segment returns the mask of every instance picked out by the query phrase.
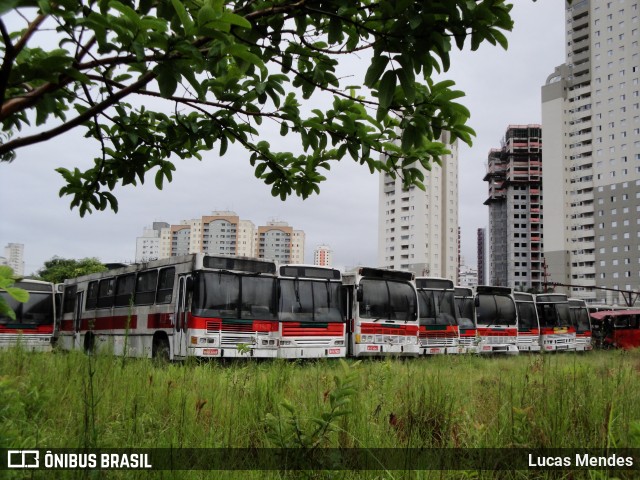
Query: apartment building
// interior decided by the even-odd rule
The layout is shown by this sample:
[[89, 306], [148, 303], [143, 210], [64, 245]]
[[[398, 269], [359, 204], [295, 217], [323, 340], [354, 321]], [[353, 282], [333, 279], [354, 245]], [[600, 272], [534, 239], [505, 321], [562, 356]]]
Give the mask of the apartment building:
[[0, 265], [5, 265], [11, 267], [15, 276], [20, 277], [24, 276], [25, 263], [24, 260], [24, 244], [18, 243], [9, 243], [4, 248], [4, 257], [0, 257]]
[[541, 206], [542, 162], [541, 126], [536, 124], [530, 125], [510, 125], [507, 129], [501, 147], [489, 151], [487, 172], [483, 180], [488, 182], [489, 195], [485, 203], [489, 208], [489, 281], [490, 285], [507, 286], [523, 290], [542, 290], [543, 275], [542, 258], [542, 211]]
[[387, 173], [380, 174], [379, 189], [378, 232], [378, 266], [385, 268], [410, 270], [419, 275], [441, 277], [456, 281], [458, 272], [458, 142], [451, 143], [448, 135], [440, 139], [447, 145], [451, 153], [443, 157], [440, 164], [434, 163], [430, 171], [423, 170], [425, 177], [425, 191], [415, 187], [404, 188], [401, 177], [394, 179]]
[[545, 224], [554, 226], [545, 230], [544, 252], [550, 281], [568, 285], [562, 291], [591, 302], [622, 303], [623, 297], [612, 290], [637, 290], [640, 274], [640, 46], [639, 0], [614, 0], [610, 1], [580, 0], [566, 7], [566, 62], [554, 70], [542, 88], [542, 119], [544, 130], [545, 151], [543, 168]]
[[196, 219], [184, 220], [172, 225], [164, 222], [155, 222], [151, 228], [144, 229], [142, 237], [136, 239], [136, 261], [140, 262], [158, 258], [165, 258], [200, 252], [212, 255], [229, 255], [273, 259], [281, 262], [304, 263], [304, 253], [305, 235], [304, 231], [294, 229], [284, 222], [268, 222], [266, 226], [256, 228], [253, 222], [241, 219], [234, 211], [216, 211]]
[[326, 266], [328, 267], [332, 266], [332, 252], [331, 248], [327, 245], [318, 245], [314, 250], [314, 265], [322, 266]]
[[486, 266], [486, 228], [477, 228], [477, 279], [478, 285], [487, 285]]

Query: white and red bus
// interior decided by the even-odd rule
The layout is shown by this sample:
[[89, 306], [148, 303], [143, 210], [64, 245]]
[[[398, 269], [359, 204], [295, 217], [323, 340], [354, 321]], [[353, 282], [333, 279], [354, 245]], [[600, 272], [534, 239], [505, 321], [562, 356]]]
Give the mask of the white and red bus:
[[457, 317], [459, 329], [459, 342], [462, 353], [477, 353], [479, 340], [477, 334], [476, 317], [476, 313], [473, 289], [469, 287], [456, 286], [454, 289], [455, 301], [457, 312]]
[[518, 336], [518, 321], [517, 310], [512, 289], [508, 287], [492, 286], [477, 286], [475, 300], [477, 322], [477, 329], [479, 338], [478, 353], [502, 353], [515, 354], [519, 352], [517, 344]]
[[246, 356], [274, 358], [278, 355], [279, 325], [277, 317], [276, 294], [277, 274], [274, 262], [246, 258], [193, 254], [148, 262], [68, 280], [64, 282], [64, 307], [59, 329], [59, 343], [65, 349], [82, 348], [87, 351], [106, 349], [118, 355], [180, 359], [188, 357], [231, 357]]
[[283, 358], [302, 358], [345, 357], [347, 352], [346, 325], [341, 304], [342, 275], [340, 271], [329, 267], [298, 265], [281, 265], [279, 269], [278, 288], [278, 317], [280, 328], [279, 356]]
[[414, 274], [410, 272], [363, 267], [354, 272], [343, 274], [343, 283], [346, 315], [349, 323], [349, 355], [356, 357], [392, 355], [401, 356], [415, 356], [419, 354], [418, 334], [419, 326], [417, 294], [414, 281]]
[[534, 294], [522, 292], [514, 292], [514, 296], [516, 304], [518, 316], [518, 341], [517, 343], [519, 351], [534, 351], [538, 352], [541, 350], [540, 337], [540, 330], [539, 321], [537, 313]]
[[419, 310], [419, 333], [420, 353], [424, 355], [460, 353], [459, 346], [459, 332], [455, 300], [454, 282], [445, 278], [425, 277], [418, 277], [415, 281], [418, 294]]
[[576, 330], [572, 323], [568, 298], [566, 294], [552, 293], [535, 295], [535, 300], [540, 324], [541, 342], [541, 347], [546, 351], [576, 350]]
[[589, 351], [593, 349], [592, 340], [592, 331], [589, 311], [585, 301], [581, 299], [573, 298], [568, 298], [572, 324], [576, 330], [576, 351]]
[[0, 349], [20, 344], [24, 349], [39, 351], [51, 351], [54, 334], [55, 319], [59, 308], [56, 293], [56, 289], [54, 283], [28, 279], [15, 282], [13, 287], [25, 290], [30, 294], [27, 302], [22, 303], [15, 300], [7, 292], [1, 291], [0, 295], [15, 313], [16, 319], [0, 314]]

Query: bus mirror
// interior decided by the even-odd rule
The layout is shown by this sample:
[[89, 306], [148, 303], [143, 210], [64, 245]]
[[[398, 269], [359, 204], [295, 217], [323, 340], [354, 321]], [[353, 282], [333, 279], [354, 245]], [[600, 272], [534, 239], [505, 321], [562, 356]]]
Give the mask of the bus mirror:
[[474, 299], [474, 304], [475, 308], [478, 308], [480, 304], [479, 299], [480, 298], [476, 296]]
[[186, 291], [188, 292], [192, 292], [194, 282], [193, 277], [189, 276], [186, 280]]
[[356, 298], [358, 302], [362, 302], [363, 300], [363, 288], [360, 284], [357, 288]]

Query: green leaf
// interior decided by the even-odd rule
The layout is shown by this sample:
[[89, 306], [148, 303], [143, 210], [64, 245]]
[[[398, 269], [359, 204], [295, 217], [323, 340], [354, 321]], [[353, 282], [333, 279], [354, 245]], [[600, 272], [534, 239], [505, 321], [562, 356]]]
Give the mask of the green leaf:
[[380, 107], [384, 109], [388, 109], [392, 102], [395, 91], [396, 83], [396, 73], [390, 70], [385, 73], [380, 81], [379, 86], [379, 91], [378, 91]]
[[372, 87], [378, 80], [384, 71], [389, 62], [389, 57], [385, 56], [377, 56], [373, 58], [365, 76], [364, 83], [367, 86]]

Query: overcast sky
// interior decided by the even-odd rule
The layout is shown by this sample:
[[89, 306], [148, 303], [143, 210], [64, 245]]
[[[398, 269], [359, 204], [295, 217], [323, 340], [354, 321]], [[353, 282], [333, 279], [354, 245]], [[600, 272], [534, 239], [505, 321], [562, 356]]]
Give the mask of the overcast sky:
[[[24, 244], [25, 274], [37, 271], [45, 261], [55, 256], [67, 258], [97, 257], [104, 262], [125, 262], [134, 260], [136, 238], [154, 221], [178, 223], [183, 219], [198, 218], [215, 210], [233, 210], [241, 217], [262, 226], [271, 219], [286, 221], [295, 228], [306, 231], [306, 261], [311, 263], [314, 246], [325, 243], [332, 247], [336, 266], [377, 265], [377, 233], [378, 177], [348, 158], [334, 165], [321, 189], [321, 194], [303, 201], [295, 196], [283, 202], [270, 196], [270, 188], [255, 178], [246, 153], [236, 148], [221, 159], [213, 150], [202, 160], [177, 160], [174, 181], [157, 192], [151, 175], [144, 186], [117, 188], [120, 213], [98, 212], [80, 218], [77, 210], [69, 210], [70, 198], [60, 198], [57, 193], [63, 184], [61, 176], [53, 170], [59, 166], [85, 168], [98, 153], [98, 144], [83, 140], [81, 129], [43, 144], [19, 149], [15, 162], [0, 164], [0, 248], [11, 242]], [[556, 0], [517, 0], [512, 12], [516, 27], [507, 36], [510, 45], [508, 51], [486, 44], [477, 52], [454, 52], [450, 71], [442, 77], [452, 79], [467, 96], [460, 101], [472, 111], [470, 125], [477, 133], [473, 147], [461, 146], [459, 161], [459, 219], [462, 232], [461, 251], [466, 264], [476, 266], [476, 229], [487, 226], [488, 212], [483, 203], [487, 196], [487, 186], [483, 179], [488, 150], [499, 145], [508, 125], [541, 123], [540, 89], [549, 74], [564, 61], [564, 2]], [[283, 137], [276, 136], [268, 140], [277, 148]]]

